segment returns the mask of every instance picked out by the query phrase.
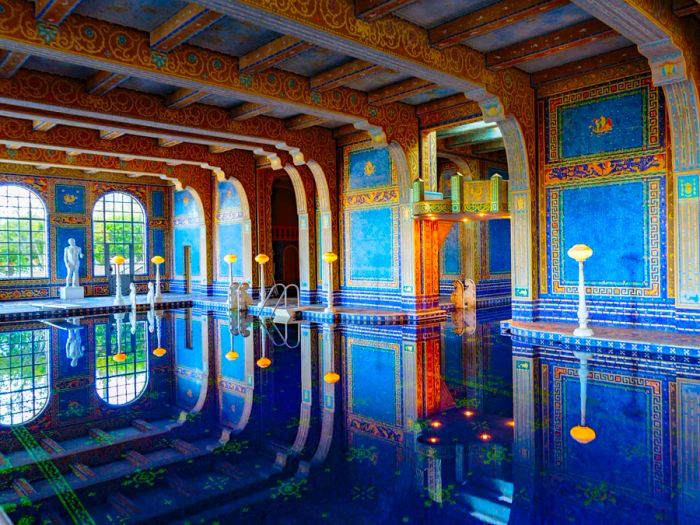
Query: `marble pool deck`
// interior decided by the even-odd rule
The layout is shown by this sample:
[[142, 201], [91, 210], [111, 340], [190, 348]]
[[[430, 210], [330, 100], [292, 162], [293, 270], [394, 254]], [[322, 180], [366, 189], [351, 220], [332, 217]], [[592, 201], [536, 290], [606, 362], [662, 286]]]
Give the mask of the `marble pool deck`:
[[573, 323], [525, 322], [509, 320], [501, 323], [501, 332], [510, 335], [515, 343], [520, 343], [579, 350], [597, 353], [610, 353], [623, 356], [646, 358], [660, 358], [664, 356], [670, 361], [683, 361], [687, 359], [700, 359], [700, 335], [636, 328], [628, 328], [590, 325], [594, 333], [591, 337], [574, 336], [573, 332], [577, 325]]

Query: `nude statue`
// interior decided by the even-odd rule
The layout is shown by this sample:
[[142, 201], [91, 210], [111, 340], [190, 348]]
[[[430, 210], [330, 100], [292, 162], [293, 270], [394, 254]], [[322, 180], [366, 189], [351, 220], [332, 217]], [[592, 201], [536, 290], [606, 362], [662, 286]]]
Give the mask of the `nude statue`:
[[76, 367], [80, 358], [84, 355], [84, 349], [82, 343], [81, 328], [68, 329], [68, 337], [66, 343], [66, 357], [71, 359], [71, 367]]
[[69, 245], [64, 248], [64, 262], [67, 270], [66, 281], [66, 287], [77, 287], [78, 285], [80, 263], [83, 256], [82, 249], [75, 244], [75, 239], [71, 238], [68, 241]]

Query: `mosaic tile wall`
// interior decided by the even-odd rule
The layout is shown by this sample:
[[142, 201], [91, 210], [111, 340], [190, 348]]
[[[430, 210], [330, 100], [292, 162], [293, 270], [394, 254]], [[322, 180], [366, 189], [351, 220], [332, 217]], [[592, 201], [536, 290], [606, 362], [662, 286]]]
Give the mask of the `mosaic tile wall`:
[[[659, 319], [659, 311], [671, 307], [673, 295], [673, 279], [668, 270], [670, 252], [668, 216], [673, 213], [667, 191], [668, 178], [664, 104], [661, 90], [654, 88], [648, 75], [642, 75], [555, 95], [539, 101], [543, 124], [540, 128], [540, 167], [542, 175], [540, 189], [544, 209], [540, 212], [541, 301], [539, 306], [541, 320], [564, 320], [555, 300], [574, 301], [577, 293], [578, 265], [566, 253], [574, 244], [585, 243], [595, 252], [584, 266], [593, 319], [607, 319], [603, 304], [613, 299], [618, 307], [627, 307], [630, 313], [617, 315], [611, 321], [632, 323], [658, 320], [658, 328], [666, 322]], [[575, 318], [574, 311], [565, 313], [567, 317]]]
[[[59, 288], [65, 284], [66, 270], [63, 261], [63, 250], [69, 238], [74, 238], [85, 254], [80, 269], [80, 284], [85, 287], [85, 295], [108, 295], [108, 278], [93, 276], [92, 243], [92, 210], [95, 203], [101, 196], [112, 191], [128, 193], [137, 199], [144, 208], [147, 224], [147, 260], [156, 255], [162, 255], [168, 259], [171, 226], [170, 215], [170, 190], [166, 183], [156, 179], [139, 179], [138, 183], [126, 177], [114, 176], [104, 180], [97, 180], [93, 177], [54, 175], [48, 169], [46, 174], [31, 176], [6, 173], [0, 174], [0, 184], [19, 184], [35, 192], [45, 205], [48, 216], [48, 242], [49, 278], [39, 279], [0, 280], [0, 300], [12, 300], [57, 297]], [[145, 293], [147, 281], [155, 279], [155, 268], [149, 263], [149, 275], [134, 276], [140, 293]], [[163, 286], [168, 289], [169, 265], [168, 261], [162, 266]]]
[[341, 200], [341, 279], [340, 298], [341, 304], [371, 307], [400, 308], [400, 268], [399, 215], [397, 178], [388, 150], [384, 148], [376, 149], [361, 144], [343, 149], [343, 164], [344, 172]]
[[204, 212], [198, 197], [192, 189], [173, 192], [174, 209], [173, 222], [173, 241], [174, 279], [172, 285], [173, 291], [184, 291], [185, 287], [184, 283], [186, 271], [185, 249], [189, 246], [190, 254], [190, 262], [191, 288], [193, 292], [201, 291], [206, 293], [206, 263], [202, 260], [206, 250], [206, 228], [204, 220]]
[[226, 254], [235, 254], [237, 259], [232, 268], [234, 280], [242, 281], [245, 277], [243, 263], [245, 257], [252, 257], [251, 253], [244, 253], [244, 235], [250, 236], [250, 222], [244, 215], [239, 194], [232, 180], [220, 181], [216, 186], [216, 200], [217, 204], [214, 211], [215, 223], [215, 283], [227, 287], [229, 279], [229, 266], [223, 259]]

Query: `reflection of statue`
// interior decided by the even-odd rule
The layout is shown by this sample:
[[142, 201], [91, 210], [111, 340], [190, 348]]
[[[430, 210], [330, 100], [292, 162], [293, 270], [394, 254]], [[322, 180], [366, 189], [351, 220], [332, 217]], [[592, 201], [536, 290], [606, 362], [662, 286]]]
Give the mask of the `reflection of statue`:
[[66, 351], [66, 357], [71, 360], [71, 367], [76, 367], [79, 359], [84, 355], [84, 349], [82, 345], [81, 328], [77, 327], [68, 330], [68, 336], [65, 349]]
[[69, 245], [64, 248], [64, 261], [67, 273], [66, 278], [66, 287], [71, 286], [76, 288], [78, 285], [80, 261], [83, 257], [82, 249], [75, 244], [75, 239], [71, 238], [68, 241]]
[[155, 292], [153, 283], [149, 281], [147, 285], [147, 290], [148, 288], [147, 294], [146, 301], [149, 306], [149, 308], [154, 308], [155, 298]]
[[137, 296], [136, 288], [135, 284], [132, 282], [129, 287], [130, 289], [129, 297], [131, 308], [131, 310], [135, 312], [136, 310], [136, 294]]

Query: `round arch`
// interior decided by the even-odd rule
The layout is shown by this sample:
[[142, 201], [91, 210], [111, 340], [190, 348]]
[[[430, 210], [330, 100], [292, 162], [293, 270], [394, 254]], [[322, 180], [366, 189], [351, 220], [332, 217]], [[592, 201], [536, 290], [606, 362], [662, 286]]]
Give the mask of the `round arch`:
[[[215, 281], [228, 275], [228, 266], [223, 259], [226, 254], [222, 244], [223, 233], [220, 228], [227, 224], [241, 224], [241, 244], [235, 253], [241, 262], [242, 280], [252, 285], [253, 280], [252, 269], [253, 256], [250, 211], [248, 196], [241, 182], [234, 177], [227, 177], [222, 173], [217, 177], [216, 198], [216, 211], [214, 229], [216, 238], [214, 248], [216, 259], [215, 269], [216, 275]], [[226, 205], [221, 194], [221, 184], [230, 184], [237, 197], [238, 212], [234, 220], [228, 217]]]
[[[175, 202], [173, 208], [174, 218], [173, 245], [174, 277], [184, 279], [186, 275], [185, 269], [184, 246], [190, 246], [191, 260], [192, 267], [191, 271], [192, 277], [198, 277], [200, 287], [206, 290], [207, 286], [207, 265], [208, 261], [207, 252], [207, 231], [203, 204], [201, 198], [196, 190], [189, 185], [180, 190], [175, 190]], [[194, 259], [199, 264], [194, 267]]]

